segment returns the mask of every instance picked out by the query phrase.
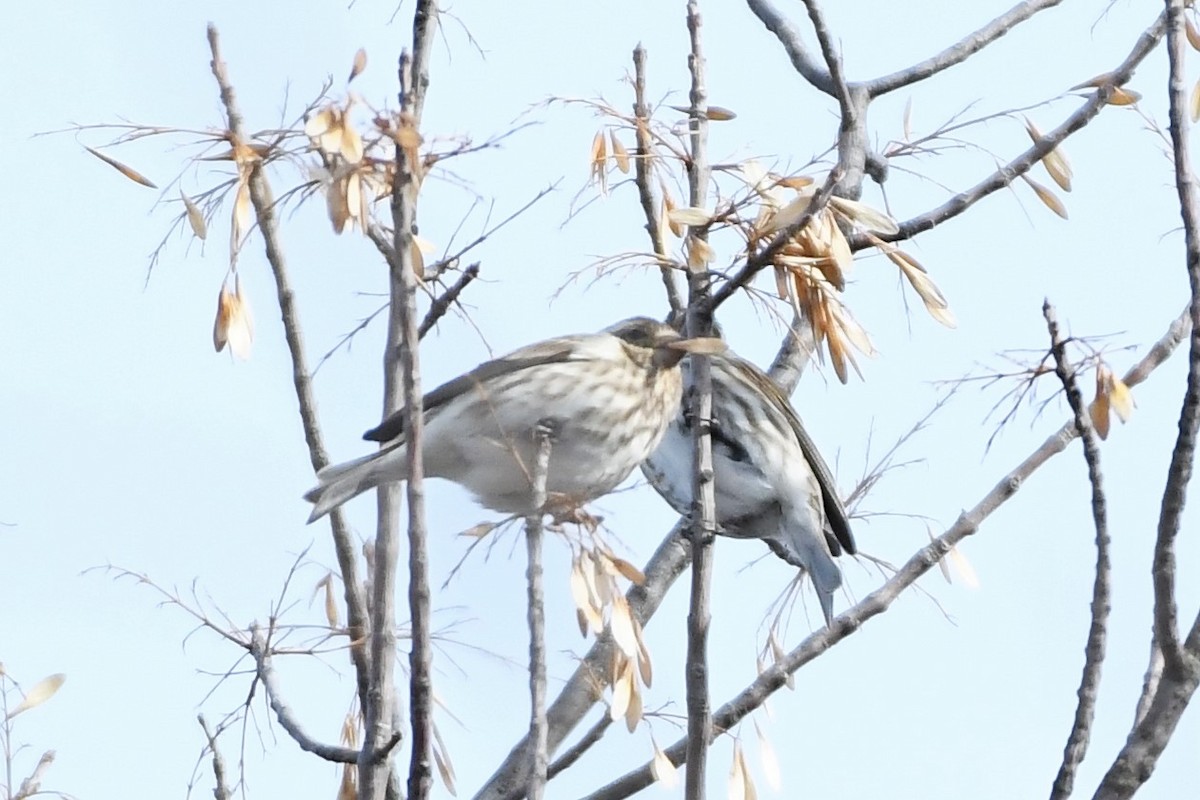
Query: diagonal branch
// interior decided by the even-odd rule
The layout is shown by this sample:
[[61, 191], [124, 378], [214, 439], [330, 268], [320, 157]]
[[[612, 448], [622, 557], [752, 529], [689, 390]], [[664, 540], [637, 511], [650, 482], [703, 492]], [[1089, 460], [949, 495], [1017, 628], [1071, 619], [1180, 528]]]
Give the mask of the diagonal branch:
[[[1105, 107], [1116, 88], [1129, 81], [1137, 67], [1157, 45], [1165, 29], [1165, 15], [1160, 15], [1156, 21], [1142, 33], [1127, 57], [1115, 70], [1106, 74], [1107, 81], [1093, 93], [1083, 105], [1058, 127], [1048, 133], [1021, 155], [972, 188], [958, 194], [936, 208], [899, 224], [898, 233], [878, 235], [878, 239], [890, 242], [906, 240], [962, 213], [978, 201], [994, 192], [1007, 186], [1030, 169], [1069, 136], [1089, 124]], [[849, 240], [852, 250], [857, 251], [874, 245], [873, 239], [861, 234], [854, 234]]]
[[767, 246], [749, 256], [741, 268], [735, 273], [713, 294], [711, 303], [714, 310], [731, 297], [739, 289], [747, 286], [759, 272], [773, 264], [775, 258], [787, 243], [801, 230], [825, 207], [844, 174], [836, 166], [827, 176], [823, 185], [815, 192], [803, 214], [792, 224], [777, 233]]
[[357, 763], [360, 756], [359, 751], [351, 748], [327, 744], [313, 739], [301, 728], [292, 711], [284, 702], [278, 686], [268, 645], [261, 629], [256, 625], [252, 625], [248, 650], [256, 665], [256, 676], [262, 681], [270, 707], [280, 725], [298, 745], [301, 749], [327, 761], [338, 763]]
[[868, 160], [872, 161], [872, 173], [880, 182], [886, 170], [885, 163], [872, 152], [865, 124], [869, 95], [859, 84], [848, 85], [843, 73], [842, 62], [817, 0], [804, 0], [805, 5], [832, 83], [841, 114], [837, 141], [838, 163], [843, 172], [835, 191], [840, 197], [860, 198], [863, 175]]
[[833, 97], [837, 97], [837, 89], [829, 72], [820, 65], [805, 45], [798, 30], [766, 0], [747, 0], [748, 7], [780, 42], [797, 72], [815, 88]]
[[1095, 711], [1102, 665], [1105, 653], [1107, 620], [1111, 607], [1111, 582], [1110, 539], [1107, 527], [1107, 513], [1097, 436], [1076, 380], [1075, 370], [1067, 358], [1066, 343], [1061, 336], [1053, 306], [1046, 300], [1043, 310], [1050, 336], [1056, 374], [1062, 384], [1074, 417], [1075, 432], [1081, 438], [1092, 492], [1092, 510], [1096, 536], [1097, 560], [1091, 607], [1091, 621], [1085, 649], [1085, 662], [1078, 694], [1078, 702], [1074, 720], [1064, 751], [1063, 760], [1053, 785], [1049, 800], [1065, 800], [1072, 792], [1076, 772], [1086, 753]]
[[466, 287], [478, 277], [480, 264], [476, 262], [469, 265], [462, 273], [459, 278], [440, 295], [435, 298], [418, 328], [418, 337], [423, 339], [428, 333], [456, 302]]
[[[310, 371], [307, 365], [298, 313], [295, 307], [293, 291], [282, 248], [273, 197], [259, 161], [252, 166], [249, 182], [249, 192], [274, 280], [292, 368], [293, 383], [310, 458], [314, 470], [319, 470], [330, 463], [318, 421]], [[342, 512], [336, 508], [329, 516], [336, 556], [343, 581], [351, 659], [354, 665], [360, 706], [366, 708], [369, 676], [369, 656], [363, 644], [367, 630], [366, 597], [357, 575], [357, 549]], [[218, 85], [233, 142], [246, 142], [243, 120], [220, 51], [218, 30], [210, 24], [206, 31], [212, 56], [211, 68]]]
[[649, 130], [650, 111], [645, 100], [645, 78], [646, 52], [639, 42], [632, 53], [635, 71], [634, 83], [635, 101], [634, 108], [636, 145], [635, 164], [635, 179], [641, 204], [646, 220], [646, 228], [654, 252], [660, 263], [661, 274], [671, 312], [676, 314], [682, 311], [683, 305], [665, 244], [662, 228], [651, 183], [653, 149], [651, 145]]
[[871, 97], [876, 97], [926, 79], [950, 67], [957, 65], [1006, 34], [1021, 23], [1029, 19], [1039, 12], [1057, 5], [1063, 0], [1026, 0], [939, 53], [925, 60], [893, 73], [863, 82], [867, 92]]

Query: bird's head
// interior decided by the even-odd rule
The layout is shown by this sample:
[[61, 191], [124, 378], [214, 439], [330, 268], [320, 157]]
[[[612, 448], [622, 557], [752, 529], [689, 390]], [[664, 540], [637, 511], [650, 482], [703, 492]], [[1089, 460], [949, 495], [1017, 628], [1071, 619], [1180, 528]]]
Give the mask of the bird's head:
[[679, 331], [669, 324], [646, 317], [634, 317], [610, 326], [606, 331], [621, 340], [627, 345], [643, 353], [648, 351], [655, 365], [660, 368], [671, 368], [676, 366], [687, 353], [720, 354], [727, 347], [722, 340], [713, 337], [683, 338]]

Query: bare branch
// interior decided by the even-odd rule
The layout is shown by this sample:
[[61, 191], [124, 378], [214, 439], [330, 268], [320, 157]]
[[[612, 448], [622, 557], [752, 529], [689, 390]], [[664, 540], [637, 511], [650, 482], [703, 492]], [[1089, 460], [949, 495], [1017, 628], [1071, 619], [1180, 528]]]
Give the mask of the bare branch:
[[575, 743], [548, 767], [547, 776], [551, 779], [572, 765], [589, 749], [601, 739], [613, 721], [611, 715], [606, 713]]
[[[391, 307], [385, 356], [384, 417], [404, 406], [407, 465], [406, 495], [408, 510], [408, 596], [411, 645], [409, 655], [410, 722], [412, 739], [407, 791], [410, 800], [427, 800], [432, 786], [432, 659], [430, 598], [423, 476], [424, 413], [422, 401], [416, 295], [419, 287], [413, 259], [418, 197], [423, 176], [423, 162], [397, 140], [395, 155], [396, 170], [392, 188], [393, 262], [389, 266]], [[397, 715], [394, 693], [396, 564], [398, 559], [398, 492], [393, 484], [378, 490], [378, 518], [372, 628], [372, 704], [365, 709], [365, 740], [359, 764], [360, 800], [383, 800], [393, 782], [389, 765], [366, 765], [363, 761], [388, 738]], [[419, 131], [429, 78], [428, 65], [438, 22], [437, 0], [418, 0], [414, 9], [412, 50], [401, 54], [399, 68], [401, 121]]]
[[1133, 730], [1094, 795], [1099, 800], [1123, 800], [1132, 796], [1149, 777], [1200, 682], [1200, 615], [1188, 636], [1185, 647], [1180, 647], [1175, 592], [1175, 540], [1178, 535], [1195, 453], [1197, 429], [1200, 425], [1200, 252], [1200, 208], [1188, 151], [1187, 91], [1184, 74], [1186, 3], [1181, 0], [1166, 0], [1166, 10], [1169, 66], [1170, 131], [1176, 180], [1185, 235], [1185, 256], [1191, 294], [1188, 314], [1192, 322], [1187, 383], [1180, 416], [1179, 429], [1164, 489], [1152, 567], [1154, 602], [1152, 652]]
[[30, 775], [24, 779], [11, 800], [26, 800], [40, 793], [40, 787], [46, 771], [53, 762], [56, 755], [55, 751], [49, 750], [42, 754]]
[[211, 730], [203, 714], [199, 714], [197, 719], [204, 732], [207, 742], [207, 746], [212, 755], [212, 765], [215, 782], [213, 792], [215, 800], [230, 800], [232, 795], [226, 781], [226, 770], [224, 761], [217, 743], [216, 736]]
[[[1058, 127], [1046, 134], [1035, 144], [1021, 155], [996, 171], [977, 185], [956, 195], [935, 209], [900, 223], [898, 232], [876, 237], [889, 242], [905, 240], [959, 215], [981, 199], [1002, 188], [1026, 173], [1046, 155], [1072, 134], [1089, 124], [1105, 107], [1116, 88], [1127, 82], [1136, 68], [1157, 45], [1165, 30], [1165, 15], [1160, 15], [1156, 21], [1142, 33], [1128, 56], [1116, 69], [1108, 73], [1106, 82], [1093, 93], [1084, 104]], [[874, 245], [870, 237], [860, 234], [848, 237], [852, 250], [860, 250]]]
[[1185, 54], [1187, 49], [1185, 27], [1186, 5], [1182, 2], [1167, 2], [1167, 47], [1170, 67], [1169, 82], [1169, 126], [1174, 159], [1175, 177], [1185, 235], [1186, 265], [1191, 293], [1190, 315], [1193, 323], [1186, 390], [1180, 416], [1178, 437], [1174, 447], [1164, 491], [1153, 562], [1154, 608], [1154, 638], [1163, 655], [1165, 668], [1169, 673], [1182, 667], [1175, 596], [1175, 562], [1174, 543], [1179, 531], [1195, 455], [1197, 430], [1200, 426], [1200, 200], [1197, 196], [1196, 179], [1191, 167], [1188, 140], [1188, 91], [1185, 73]]
[[[293, 371], [293, 383], [310, 458], [314, 471], [330, 464], [318, 421], [310, 371], [307, 365], [298, 314], [294, 304], [293, 291], [283, 254], [271, 191], [260, 163], [252, 165], [249, 183], [250, 196], [264, 242], [265, 252], [276, 284], [277, 296]], [[337, 560], [343, 581], [351, 659], [354, 665], [360, 703], [366, 707], [369, 673], [369, 657], [364, 645], [367, 628], [365, 595], [357, 575], [357, 549], [341, 511], [336, 510], [329, 515]], [[219, 34], [214, 26], [209, 25], [207, 31], [212, 58], [211, 68], [219, 88], [233, 143], [246, 141], [243, 121], [219, 46]]]
[[467, 267], [456, 282], [446, 289], [444, 293], [435, 298], [418, 328], [418, 338], [423, 339], [455, 302], [466, 287], [478, 277], [480, 265], [476, 262]]
[[360, 754], [358, 750], [319, 742], [303, 731], [290, 708], [283, 701], [278, 685], [266, 639], [262, 631], [256, 624], [251, 629], [251, 639], [248, 650], [255, 662], [257, 678], [262, 682], [266, 692], [268, 702], [280, 725], [301, 748], [325, 760], [337, 763], [358, 763]]
[[[688, 739], [688, 766], [685, 779], [685, 797], [689, 800], [704, 800], [706, 793], [707, 748], [711, 737], [712, 725], [708, 678], [708, 642], [712, 569], [712, 541], [716, 530], [714, 473], [711, 432], [712, 408], [712, 379], [709, 359], [703, 355], [690, 357], [692, 387], [687, 400], [693, 420], [693, 501], [690, 530], [692, 570], [687, 630], [688, 634], [685, 674]], [[697, 0], [687, 2], [687, 22], [691, 46], [688, 62], [691, 76], [689, 120], [690, 130], [690, 157], [686, 163], [689, 182], [689, 202], [692, 207], [705, 208], [710, 176], [707, 149], [708, 124], [705, 61], [701, 32], [702, 20]], [[705, 264], [695, 267], [689, 264], [689, 292], [686, 323], [687, 335], [694, 337], [711, 335], [711, 278]], [[706, 240], [708, 231], [702, 226], [691, 226], [688, 235], [693, 240]]]
[[747, 286], [760, 271], [773, 264], [775, 255], [825, 207], [843, 175], [840, 169], [836, 168], [830, 172], [821, 188], [815, 192], [805, 211], [794, 223], [779, 231], [766, 247], [750, 255], [743, 266], [712, 295], [712, 305], [713, 311], [727, 300], [740, 288]]
[[798, 30], [770, 4], [769, 0], [747, 0], [747, 4], [751, 10], [769, 30], [779, 39], [794, 67], [812, 86], [833, 97], [837, 97], [837, 90], [833, 80], [828, 72], [820, 66], [804, 44]]
[[674, 271], [667, 265], [670, 260], [666, 248], [653, 190], [651, 186], [652, 168], [651, 160], [652, 152], [649, 129], [650, 112], [645, 100], [645, 75], [646, 51], [640, 44], [633, 50], [635, 102], [634, 106], [636, 147], [635, 168], [635, 180], [646, 221], [646, 229], [651, 241], [653, 251], [660, 261], [660, 269], [671, 313], [679, 313], [684, 307], [675, 278]]
[[1110, 539], [1107, 528], [1107, 513], [1097, 436], [1076, 380], [1075, 371], [1066, 354], [1066, 344], [1060, 333], [1053, 305], [1046, 301], [1043, 308], [1050, 338], [1056, 373], [1062, 384], [1074, 417], [1075, 432], [1081, 438], [1092, 492], [1092, 507], [1097, 555], [1096, 571], [1091, 604], [1091, 621], [1085, 649], [1085, 662], [1078, 692], [1078, 702], [1074, 719], [1064, 751], [1064, 756], [1050, 795], [1051, 800], [1065, 800], [1072, 792], [1076, 772], [1086, 753], [1095, 711], [1102, 665], [1105, 653], [1107, 620], [1111, 606], [1111, 582]]
[[540, 426], [536, 433], [538, 447], [532, 473], [532, 512], [526, 517], [527, 569], [527, 617], [530, 634], [529, 661], [529, 680], [531, 711], [529, 735], [532, 742], [530, 779], [526, 797], [530, 800], [542, 800], [547, 779], [547, 722], [545, 714], [546, 694], [546, 664], [545, 605], [542, 562], [543, 518], [546, 501], [546, 485], [552, 438], [551, 429]]
[[871, 97], [876, 97], [923, 80], [960, 63], [984, 48], [1039, 12], [1057, 5], [1063, 0], [1025, 0], [990, 22], [934, 56], [897, 72], [862, 82]]

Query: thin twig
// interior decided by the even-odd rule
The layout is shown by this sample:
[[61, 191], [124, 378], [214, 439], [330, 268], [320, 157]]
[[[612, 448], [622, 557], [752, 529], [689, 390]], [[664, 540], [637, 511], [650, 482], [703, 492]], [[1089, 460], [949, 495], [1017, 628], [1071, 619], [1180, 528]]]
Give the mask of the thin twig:
[[546, 503], [546, 486], [552, 438], [550, 429], [539, 427], [535, 434], [538, 446], [532, 474], [532, 512], [526, 517], [527, 571], [527, 617], [530, 635], [529, 657], [530, 719], [529, 737], [532, 743], [530, 776], [527, 794], [528, 800], [543, 800], [547, 778], [547, 763], [546, 676], [545, 606], [542, 556], [544, 507]]
[[815, 192], [805, 211], [794, 223], [777, 233], [766, 247], [748, 256], [745, 264], [716, 291], [712, 295], [711, 305], [713, 310], [717, 308], [741, 288], [747, 286], [760, 271], [773, 264], [775, 255], [825, 207], [843, 175], [842, 169], [835, 168], [828, 174], [822, 187]]
[[[887, 242], [907, 240], [919, 233], [930, 229], [962, 213], [983, 198], [998, 190], [1006, 187], [1035, 166], [1040, 160], [1072, 134], [1089, 124], [1106, 106], [1116, 88], [1129, 81], [1137, 67], [1153, 50], [1161, 38], [1165, 29], [1165, 13], [1142, 33], [1127, 57], [1117, 68], [1106, 74], [1106, 82], [1095, 90], [1085, 103], [1059, 126], [1046, 134], [1030, 148], [973, 187], [956, 195], [938, 207], [900, 223], [895, 234], [872, 235]], [[857, 251], [874, 245], [872, 238], [861, 233], [847, 237], [852, 250]]]
[[548, 767], [547, 774], [548, 780], [553, 778], [572, 765], [589, 749], [601, 740], [604, 734], [613, 722], [611, 715], [606, 713], [575, 743]]
[[1061, 335], [1053, 306], [1047, 300], [1042, 307], [1047, 324], [1056, 373], [1063, 387], [1073, 414], [1076, 434], [1081, 438], [1092, 492], [1092, 508], [1097, 554], [1096, 568], [1091, 605], [1091, 620], [1085, 648], [1085, 662], [1077, 695], [1078, 701], [1074, 719], [1064, 751], [1063, 760], [1050, 792], [1050, 800], [1064, 800], [1071, 795], [1077, 770], [1087, 751], [1095, 710], [1106, 645], [1106, 627], [1111, 605], [1111, 582], [1110, 539], [1107, 527], [1107, 513], [1097, 436], [1077, 382], [1074, 368], [1066, 355], [1066, 343]]
[[480, 265], [477, 261], [466, 268], [455, 283], [448, 287], [445, 292], [435, 298], [418, 328], [418, 338], [423, 339], [455, 302], [467, 286], [478, 277]]
[[[693, 430], [693, 502], [690, 535], [692, 555], [691, 587], [687, 622], [686, 695], [688, 738], [688, 766], [685, 779], [685, 797], [689, 800], [703, 800], [706, 794], [707, 750], [712, 728], [708, 678], [708, 657], [707, 648], [710, 620], [712, 557], [712, 540], [716, 529], [714, 473], [711, 434], [712, 404], [712, 379], [709, 359], [705, 356], [691, 356], [691, 384], [689, 411], [696, 423]], [[708, 127], [704, 53], [701, 34], [702, 20], [697, 0], [688, 0], [687, 23], [691, 46], [688, 61], [691, 78], [689, 119], [690, 127], [690, 157], [687, 163], [690, 206], [700, 208], [706, 207], [709, 176], [707, 148]], [[687, 335], [694, 337], [711, 335], [711, 278], [707, 269], [703, 265], [688, 272], [689, 292], [686, 325]], [[702, 226], [692, 226], [688, 235], [694, 240], [707, 239], [707, 230]]]
[[[407, 787], [409, 800], [427, 800], [432, 787], [433, 712], [431, 618], [423, 468], [424, 413], [422, 403], [416, 295], [419, 287], [413, 263], [418, 197], [424, 170], [418, 155], [397, 142], [392, 197], [393, 249], [397, 257], [390, 270], [391, 313], [385, 357], [385, 416], [404, 406], [406, 417], [408, 536], [408, 595], [410, 626], [409, 679], [409, 707], [412, 742]], [[374, 687], [383, 702], [367, 710], [364, 748], [378, 746], [392, 725], [395, 714], [393, 679], [395, 648], [395, 572], [398, 546], [398, 493], [393, 488], [379, 491], [379, 516], [376, 549], [374, 625], [371, 650], [386, 659], [387, 669], [376, 669]], [[439, 16], [437, 0], [418, 0], [414, 9], [412, 50], [401, 54], [399, 69], [401, 119], [419, 131], [429, 78], [429, 62]], [[383, 800], [390, 782], [390, 768], [369, 769], [367, 781], [360, 761], [360, 799]]]
[[[263, 237], [266, 255], [273, 275], [293, 373], [293, 383], [310, 458], [314, 471], [330, 464], [318, 420], [310, 370], [307, 365], [299, 318], [285, 261], [270, 187], [259, 163], [252, 165], [249, 183], [250, 195], [256, 214], [258, 227]], [[370, 667], [368, 652], [363, 645], [367, 632], [366, 597], [357, 575], [357, 549], [342, 512], [336, 508], [329, 516], [337, 560], [343, 581], [351, 659], [354, 666], [360, 704], [366, 707]], [[212, 56], [211, 68], [218, 85], [228, 122], [230, 136], [234, 142], [246, 142], [243, 122], [225, 64], [221, 58], [217, 28], [209, 24], [207, 34]]]
[[814, 29], [833, 89], [833, 93], [839, 104], [843, 117], [843, 126], [847, 124], [847, 119], [853, 116], [854, 111], [849, 89], [842, 68], [842, 63], [819, 5], [815, 0], [804, 0], [804, 4]]
[[635, 103], [634, 107], [636, 148], [635, 163], [635, 180], [646, 223], [645, 227], [651, 241], [652, 250], [658, 258], [663, 282], [671, 312], [677, 314], [683, 310], [683, 304], [675, 278], [675, 271], [668, 265], [670, 261], [666, 248], [656, 202], [651, 184], [652, 170], [651, 160], [653, 152], [649, 135], [650, 112], [645, 100], [645, 80], [646, 52], [640, 43], [633, 50]]

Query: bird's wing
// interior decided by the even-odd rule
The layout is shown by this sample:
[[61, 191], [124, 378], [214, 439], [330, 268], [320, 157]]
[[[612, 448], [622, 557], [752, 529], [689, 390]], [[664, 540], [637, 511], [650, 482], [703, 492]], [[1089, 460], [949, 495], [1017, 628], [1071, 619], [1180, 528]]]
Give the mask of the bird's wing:
[[796, 435], [802, 451], [819, 483], [823, 497], [823, 506], [829, 525], [837, 540], [848, 554], [856, 554], [857, 549], [848, 519], [848, 514], [841, 500], [831, 471], [788, 400], [775, 382], [757, 367], [744, 359], [738, 359], [746, 368], [746, 373], [782, 412]]
[[[569, 336], [539, 342], [517, 350], [503, 357], [483, 363], [469, 372], [442, 385], [426, 394], [423, 399], [423, 408], [426, 415], [461, 395], [492, 379], [537, 366], [568, 361], [577, 358], [582, 336]], [[364, 433], [363, 438], [370, 441], [387, 442], [396, 439], [404, 434], [406, 415], [402, 409], [385, 418], [380, 425]]]

